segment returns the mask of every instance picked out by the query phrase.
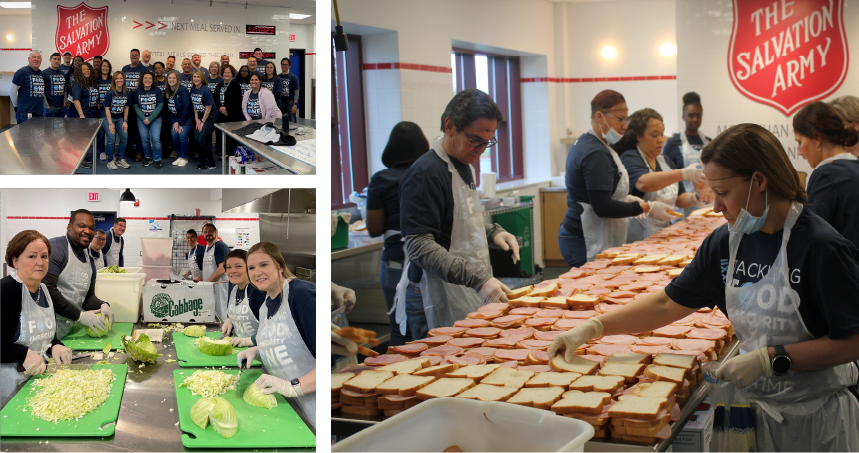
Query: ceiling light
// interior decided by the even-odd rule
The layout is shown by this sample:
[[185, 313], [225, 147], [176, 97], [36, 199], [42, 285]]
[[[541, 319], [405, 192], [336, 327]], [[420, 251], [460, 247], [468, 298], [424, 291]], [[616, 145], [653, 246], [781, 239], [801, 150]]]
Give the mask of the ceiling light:
[[0, 7], [10, 9], [20, 9], [27, 8], [27, 9], [31, 8], [31, 2], [0, 2]]
[[660, 46], [660, 54], [663, 56], [675, 56], [677, 51], [676, 46], [672, 44], [668, 43], [666, 43]]
[[136, 200], [135, 196], [131, 193], [130, 189], [127, 188], [122, 194], [120, 198], [120, 203], [134, 203], [137, 201]]
[[604, 47], [601, 51], [601, 56], [607, 59], [614, 59], [616, 56], [616, 52], [614, 48], [610, 46], [606, 46], [608, 47]]
[[12, 34], [8, 34], [6, 37], [7, 40], [9, 41], [13, 41], [14, 37]]
[[312, 16], [310, 15], [303, 14], [289, 13], [290, 19], [297, 20], [299, 20], [307, 18]]

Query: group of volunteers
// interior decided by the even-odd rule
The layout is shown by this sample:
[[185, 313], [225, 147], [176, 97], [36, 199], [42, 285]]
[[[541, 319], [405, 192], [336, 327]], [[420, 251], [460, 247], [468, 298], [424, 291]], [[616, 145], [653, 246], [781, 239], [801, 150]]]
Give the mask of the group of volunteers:
[[[859, 373], [859, 235], [859, 98], [852, 95], [806, 105], [796, 114], [793, 125], [799, 153], [814, 169], [805, 189], [779, 139], [763, 127], [749, 123], [732, 126], [711, 140], [699, 130], [704, 112], [699, 95], [690, 92], [683, 97], [682, 115], [686, 130], [665, 141], [662, 115], [647, 107], [631, 114], [622, 94], [606, 89], [591, 101], [591, 125], [569, 150], [566, 171], [568, 210], [559, 232], [560, 249], [568, 266], [580, 267], [604, 249], [643, 239], [669, 225], [683, 209], [710, 206], [728, 221], [705, 238], [691, 264], [661, 292], [647, 294], [619, 309], [593, 318], [558, 336], [547, 351], [571, 361], [578, 346], [601, 336], [651, 331], [685, 317], [704, 307], [717, 307], [728, 316], [739, 339], [739, 354], [723, 363], [715, 374], [753, 402], [757, 442], [760, 451], [859, 451], [859, 403], [852, 393]], [[486, 244], [491, 240], [518, 258], [516, 239], [496, 225], [484, 225], [471, 164], [496, 141], [494, 137], [502, 116], [491, 97], [473, 88], [456, 93], [441, 116], [441, 136], [428, 142], [417, 125], [403, 121], [393, 129], [382, 159], [387, 168], [373, 175], [369, 184], [366, 223], [370, 236], [385, 236], [380, 278], [391, 321], [391, 346], [426, 337], [429, 329], [449, 326], [487, 302], [506, 302], [508, 289], [491, 275]], [[338, 346], [344, 355], [355, 353]]]
[[151, 51], [130, 50], [130, 63], [115, 71], [109, 60], [96, 55], [88, 63], [80, 56], [55, 53], [50, 56], [50, 67], [41, 70], [42, 53], [33, 50], [28, 57], [28, 65], [18, 70], [13, 77], [11, 95], [18, 125], [35, 117], [104, 118], [92, 152], [87, 151], [82, 167], [91, 169], [96, 151], [110, 170], [131, 168], [124, 156], [132, 157], [144, 167], [153, 166], [157, 170], [162, 168], [162, 157], [172, 150], [173, 165], [184, 167], [194, 158], [198, 159], [197, 169], [208, 170], [217, 168], [212, 148], [215, 123], [281, 118], [295, 123], [300, 87], [298, 77], [290, 72], [290, 58], [282, 58], [279, 73], [274, 62], [263, 60], [261, 48], [257, 49], [238, 70], [230, 64], [230, 58], [227, 54], [203, 68], [201, 55], [183, 59], [177, 69], [175, 56], [168, 56], [165, 62], [151, 62]]
[[[113, 313], [109, 303], [95, 296], [96, 272], [106, 265], [123, 265], [125, 220], [119, 218], [109, 232], [97, 232], [93, 215], [81, 208], [71, 214], [66, 235], [49, 239], [36, 230], [25, 230], [15, 235], [8, 243], [5, 259], [12, 273], [1, 280], [2, 296], [0, 320], [0, 407], [6, 404], [18, 387], [32, 376], [45, 372], [49, 357], [59, 364], [70, 364], [73, 353], [61, 342], [77, 323], [96, 329], [104, 329], [107, 318], [113, 326]], [[299, 280], [289, 271], [281, 253], [273, 243], [261, 242], [246, 250], [230, 250], [223, 242], [217, 241], [217, 228], [209, 222], [202, 228], [207, 245], [198, 247], [196, 231], [190, 230], [186, 237], [192, 249], [189, 255], [190, 277], [197, 281], [230, 281], [215, 287], [224, 287], [223, 295], [216, 296], [216, 309], [219, 319], [223, 320], [222, 331], [230, 336], [233, 345], [249, 347], [238, 355], [237, 365], [250, 367], [255, 358], [260, 357], [269, 374], [263, 374], [256, 383], [264, 393], [278, 392], [284, 396], [297, 399], [311, 423], [315, 420], [316, 367], [315, 362], [315, 284]]]

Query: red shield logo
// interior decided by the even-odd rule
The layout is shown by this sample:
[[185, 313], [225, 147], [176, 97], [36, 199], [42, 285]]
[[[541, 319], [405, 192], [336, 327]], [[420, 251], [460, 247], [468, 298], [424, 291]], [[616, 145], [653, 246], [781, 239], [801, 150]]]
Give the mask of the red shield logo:
[[75, 56], [82, 56], [85, 61], [90, 61], [95, 55], [106, 55], [109, 48], [110, 41], [107, 17], [108, 11], [108, 6], [96, 8], [91, 7], [82, 2], [74, 7], [57, 6], [58, 17], [55, 38], [55, 43], [57, 50], [61, 54], [68, 51]]
[[731, 79], [737, 90], [754, 101], [773, 106], [788, 116], [806, 104], [823, 98], [834, 92], [844, 82], [848, 67], [848, 48], [843, 22], [843, 0], [733, 0], [734, 21], [728, 56], [728, 67]]

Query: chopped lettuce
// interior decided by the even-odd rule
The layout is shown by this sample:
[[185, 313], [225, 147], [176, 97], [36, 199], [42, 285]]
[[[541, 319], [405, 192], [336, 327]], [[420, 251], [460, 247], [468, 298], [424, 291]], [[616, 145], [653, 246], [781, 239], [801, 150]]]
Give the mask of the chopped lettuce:
[[209, 337], [202, 337], [195, 340], [195, 344], [199, 349], [199, 350], [205, 354], [215, 356], [233, 355], [232, 343], [228, 340], [216, 340]]
[[183, 332], [186, 336], [193, 337], [203, 337], [206, 331], [204, 326], [194, 325], [184, 328]]
[[154, 345], [146, 334], [142, 334], [135, 342], [131, 336], [126, 336], [122, 338], [122, 343], [127, 352], [130, 354], [133, 360], [143, 362], [155, 363], [158, 357], [162, 356], [162, 354], [157, 354], [157, 351]]
[[127, 273], [127, 272], [124, 268], [114, 265], [102, 269], [97, 272], [100, 273]]
[[39, 389], [33, 397], [29, 398], [27, 406], [31, 408], [33, 414], [46, 421], [70, 420], [79, 418], [96, 409], [107, 399], [110, 394], [112, 384], [116, 377], [115, 373], [108, 368], [93, 370], [82, 370], [60, 369], [54, 374], [44, 378], [34, 380], [33, 387]]
[[235, 374], [229, 374], [213, 370], [197, 370], [190, 376], [184, 379], [180, 387], [188, 387], [191, 391], [193, 395], [198, 395], [206, 397], [217, 396], [227, 392], [229, 390], [234, 388], [238, 381], [239, 376]]
[[105, 318], [104, 314], [100, 312], [96, 314], [105, 321], [105, 328], [102, 330], [96, 330], [89, 327], [85, 327], [85, 331], [88, 336], [96, 338], [102, 337], [108, 334], [111, 328], [110, 318]]
[[270, 409], [277, 406], [277, 400], [272, 394], [263, 394], [254, 382], [245, 390], [243, 397], [244, 401], [253, 406]]

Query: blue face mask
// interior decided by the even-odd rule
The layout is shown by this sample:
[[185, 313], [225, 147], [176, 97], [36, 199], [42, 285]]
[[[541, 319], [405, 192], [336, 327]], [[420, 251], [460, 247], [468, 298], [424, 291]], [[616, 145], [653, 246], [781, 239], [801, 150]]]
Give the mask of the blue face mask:
[[[765, 204], [766, 202], [766, 207], [761, 216], [757, 217], [752, 215], [744, 208], [743, 208], [732, 226], [730, 226], [729, 231], [733, 233], [751, 234], [761, 230], [761, 229], [765, 223], [769, 208], [768, 201], [768, 193]], [[752, 183], [750, 183], [749, 196], [747, 199], [747, 209], [750, 197]]]

